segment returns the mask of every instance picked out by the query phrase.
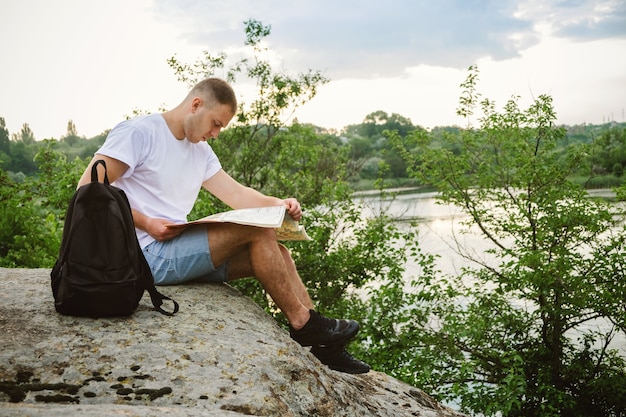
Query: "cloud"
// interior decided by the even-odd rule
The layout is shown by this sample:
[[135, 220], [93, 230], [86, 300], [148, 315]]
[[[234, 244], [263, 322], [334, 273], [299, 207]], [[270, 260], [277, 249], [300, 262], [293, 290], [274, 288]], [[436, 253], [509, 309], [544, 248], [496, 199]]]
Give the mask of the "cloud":
[[184, 30], [186, 39], [204, 49], [214, 52], [244, 44], [243, 21], [253, 18], [273, 28], [269, 40], [273, 50], [289, 59], [287, 67], [301, 71], [311, 68], [324, 70], [331, 78], [369, 78], [385, 76], [401, 76], [406, 68], [424, 65], [464, 68], [485, 57], [500, 61], [518, 57], [521, 51], [539, 43], [542, 28], [549, 26], [554, 35], [582, 41], [608, 37], [621, 37], [626, 33], [625, 4], [622, 0], [571, 0], [567, 1], [523, 0], [442, 0], [436, 1], [394, 0], [390, 1], [354, 0], [325, 0], [290, 2], [282, 0], [231, 0], [227, 2], [211, 0], [156, 0], [157, 12], [168, 19], [176, 19]]
[[527, 0], [521, 4], [518, 13], [522, 17], [534, 21], [537, 26], [542, 26], [547, 32], [553, 36], [580, 42], [586, 42], [603, 39], [616, 38], [626, 38], [626, 3], [622, 0], [575, 0], [548, 2], [544, 0]]
[[[478, 63], [485, 84], [491, 83], [486, 96], [531, 92], [552, 93], [565, 122], [602, 121], [606, 115], [624, 115], [626, 40], [626, 0], [321, 0], [146, 0], [94, 2], [79, 0], [0, 2], [0, 16], [8, 17], [0, 28], [0, 38], [5, 64], [0, 82], [0, 117], [4, 117], [11, 132], [19, 131], [21, 124], [28, 121], [38, 138], [62, 136], [70, 119], [76, 123], [81, 134], [95, 135], [110, 127], [135, 108], [154, 109], [176, 105], [186, 91], [165, 60], [175, 54], [183, 62], [195, 62], [205, 50], [212, 53], [226, 52], [231, 59], [240, 56], [245, 38], [243, 21], [253, 18], [271, 27], [270, 45], [272, 68], [285, 68], [288, 72], [320, 70], [333, 81], [320, 89], [319, 94], [299, 118], [326, 127], [339, 127], [360, 122], [365, 114], [380, 109], [401, 114], [424, 126], [447, 123], [442, 117], [450, 112], [454, 116], [457, 88], [470, 64]], [[237, 88], [246, 98], [255, 95], [254, 87], [238, 80]]]
[[581, 18], [575, 18], [570, 22], [558, 28], [556, 34], [570, 39], [586, 41], [608, 38], [626, 38], [626, 3], [622, 1], [609, 1], [607, 2], [593, 2], [598, 4], [593, 4], [593, 9], [588, 14]]
[[188, 39], [206, 48], [222, 48], [243, 43], [243, 21], [252, 17], [273, 28], [269, 41], [273, 48], [289, 56], [289, 66], [300, 69], [323, 68], [333, 77], [367, 77], [400, 75], [408, 67], [424, 64], [464, 68], [483, 56], [491, 56], [497, 59], [507, 59], [518, 55], [520, 42], [530, 43], [537, 42], [531, 22], [515, 16], [516, 1], [450, 0], [431, 2], [400, 0], [387, 2], [377, 1], [349, 1], [321, 0], [297, 4], [276, 0], [255, 1], [239, 0], [219, 3], [194, 0], [157, 0], [158, 12], [180, 19], [180, 25], [190, 27], [186, 35]]

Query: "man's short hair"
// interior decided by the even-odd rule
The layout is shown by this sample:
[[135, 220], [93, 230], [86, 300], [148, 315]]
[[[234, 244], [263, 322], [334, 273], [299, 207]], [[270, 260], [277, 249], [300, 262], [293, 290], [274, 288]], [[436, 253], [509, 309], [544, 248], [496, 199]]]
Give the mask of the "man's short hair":
[[208, 78], [201, 81], [193, 87], [190, 93], [191, 96], [201, 96], [206, 100], [213, 100], [222, 105], [228, 105], [231, 109], [233, 114], [237, 114], [237, 99], [234, 91], [230, 85], [224, 80], [217, 78]]

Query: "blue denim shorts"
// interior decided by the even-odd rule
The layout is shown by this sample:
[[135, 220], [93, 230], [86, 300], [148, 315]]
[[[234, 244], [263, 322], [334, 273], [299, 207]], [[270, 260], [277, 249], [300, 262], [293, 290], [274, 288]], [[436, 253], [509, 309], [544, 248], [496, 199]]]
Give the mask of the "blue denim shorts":
[[206, 226], [188, 227], [183, 233], [172, 239], [163, 242], [155, 241], [144, 247], [143, 252], [153, 274], [156, 285], [175, 285], [190, 282], [209, 282], [214, 283], [227, 281], [228, 271], [228, 265], [227, 261], [217, 269], [213, 264], [210, 253]]

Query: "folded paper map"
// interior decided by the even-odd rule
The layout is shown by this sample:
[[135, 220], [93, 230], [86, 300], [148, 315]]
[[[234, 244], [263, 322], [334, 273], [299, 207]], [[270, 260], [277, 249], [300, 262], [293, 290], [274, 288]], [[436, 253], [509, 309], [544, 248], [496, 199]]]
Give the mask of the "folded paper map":
[[312, 240], [307, 234], [303, 226], [294, 220], [288, 215], [284, 206], [272, 206], [266, 207], [239, 209], [213, 214], [197, 220], [184, 223], [168, 224], [167, 227], [177, 228], [200, 224], [217, 223], [229, 222], [244, 225], [269, 228], [275, 228], [277, 234], [278, 240]]

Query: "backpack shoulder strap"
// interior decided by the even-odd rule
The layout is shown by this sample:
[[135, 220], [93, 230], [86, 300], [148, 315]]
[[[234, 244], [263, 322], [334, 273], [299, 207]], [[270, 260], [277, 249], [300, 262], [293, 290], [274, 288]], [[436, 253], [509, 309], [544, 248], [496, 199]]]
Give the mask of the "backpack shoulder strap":
[[[156, 288], [154, 284], [154, 280], [149, 266], [138, 243], [137, 244], [139, 249], [138, 253], [142, 269], [140, 278], [144, 287], [149, 293], [152, 303], [155, 309], [162, 314], [169, 316], [172, 316], [178, 312], [179, 308], [179, 304], [171, 298], [160, 293]], [[173, 304], [173, 309], [171, 312], [166, 310], [161, 307], [164, 300], [170, 300]]]
[[93, 165], [92, 164], [91, 175], [91, 182], [99, 182], [97, 168], [101, 164], [104, 168], [104, 176], [103, 183], [107, 185], [111, 185], [110, 184], [108, 177], [106, 163], [105, 161], [100, 159], [100, 160], [95, 161]]

